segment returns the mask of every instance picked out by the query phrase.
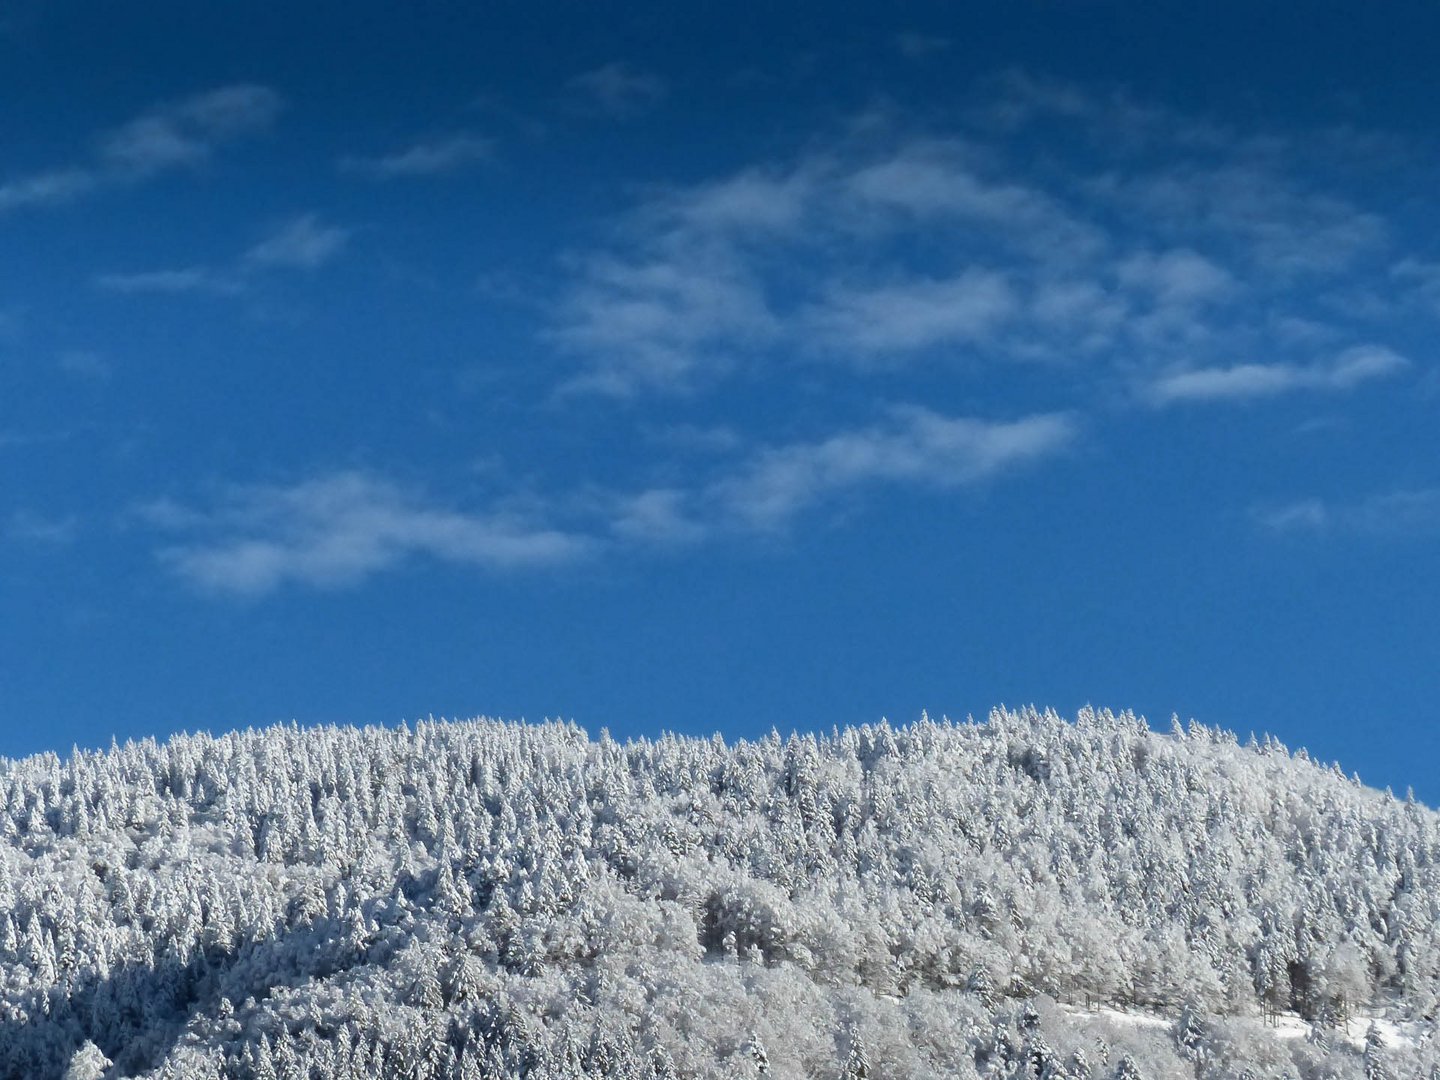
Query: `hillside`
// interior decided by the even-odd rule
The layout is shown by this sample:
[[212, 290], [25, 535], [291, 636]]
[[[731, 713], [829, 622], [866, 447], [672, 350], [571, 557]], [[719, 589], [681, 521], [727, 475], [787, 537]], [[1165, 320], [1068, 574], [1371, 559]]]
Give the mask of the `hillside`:
[[620, 743], [565, 724], [421, 723], [412, 729], [280, 728], [0, 762], [0, 1077], [607, 1077], [988, 1078], [1359, 1077], [1440, 1075], [1440, 1048], [1432, 1049], [1440, 973], [1440, 817], [1376, 791], [1268, 740], [1256, 745], [1197, 725], [1160, 736], [1131, 715], [995, 712], [985, 724], [916, 723], [738, 743], [676, 737]]

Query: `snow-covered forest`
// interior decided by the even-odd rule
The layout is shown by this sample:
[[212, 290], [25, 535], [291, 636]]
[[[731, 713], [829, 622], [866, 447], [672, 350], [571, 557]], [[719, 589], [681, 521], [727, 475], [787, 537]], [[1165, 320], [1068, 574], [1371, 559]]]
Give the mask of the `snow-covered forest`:
[[1440, 972], [1440, 817], [1285, 749], [1195, 725], [1158, 735], [1132, 715], [997, 712], [985, 724], [930, 722], [736, 743], [679, 737], [621, 743], [563, 723], [427, 722], [411, 728], [281, 728], [0, 762], [0, 1077], [48, 1078], [683, 1077], [933, 1078], [1438, 1077], [1440, 1048], [1432, 1045]]

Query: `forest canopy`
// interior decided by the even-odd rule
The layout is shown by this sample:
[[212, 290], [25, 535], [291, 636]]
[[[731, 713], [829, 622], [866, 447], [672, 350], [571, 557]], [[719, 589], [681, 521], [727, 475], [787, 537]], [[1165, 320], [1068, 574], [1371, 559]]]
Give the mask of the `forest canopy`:
[[1043, 1077], [1047, 1078], [1437, 1076], [1431, 1041], [1440, 989], [1440, 817], [1282, 747], [1194, 724], [1159, 735], [1132, 714], [995, 711], [984, 724], [924, 721], [737, 742], [670, 736], [621, 743], [565, 723], [428, 722], [397, 728], [279, 728], [0, 761], [0, 1075], [35, 1077], [556, 1077]]

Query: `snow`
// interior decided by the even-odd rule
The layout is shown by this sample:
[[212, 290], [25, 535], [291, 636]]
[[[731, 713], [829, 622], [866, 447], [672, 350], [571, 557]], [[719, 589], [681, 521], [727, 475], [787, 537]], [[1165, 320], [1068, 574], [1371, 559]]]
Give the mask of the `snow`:
[[[1372, 1023], [1380, 1033], [1385, 1046], [1392, 1048], [1415, 1048], [1428, 1040], [1432, 1025], [1419, 1022], [1399, 1021], [1382, 1016], [1359, 1013], [1329, 1031], [1331, 1038], [1357, 1050], [1364, 1050], [1369, 1029]], [[1278, 1039], [1294, 1039], [1308, 1037], [1313, 1025], [1294, 1013], [1282, 1013], [1270, 1028]]]
[[1086, 1008], [1062, 1003], [1058, 1006], [1063, 1012], [1089, 1023], [1102, 1023], [1124, 1029], [1145, 1030], [1169, 1030], [1173, 1025], [1173, 1019], [1137, 1010], [1106, 1006]]
[[[1416, 1048], [1429, 1040], [1434, 1025], [1422, 1022], [1397, 1020], [1361, 1011], [1348, 1020], [1327, 1031], [1332, 1040], [1360, 1051], [1364, 1049], [1372, 1023], [1380, 1034], [1385, 1046], [1391, 1048]], [[1063, 1012], [1082, 1021], [1108, 1025], [1123, 1029], [1156, 1031], [1173, 1029], [1176, 1018], [1135, 1009], [1104, 1006], [1087, 1008], [1062, 1002], [1057, 1007]], [[1281, 1040], [1306, 1039], [1314, 1029], [1312, 1023], [1294, 1012], [1280, 1012], [1274, 1021], [1255, 1021], [1256, 1027]]]
[[[1196, 724], [1180, 738], [1157, 737], [1138, 718], [1085, 711], [1073, 722], [1031, 711], [994, 713], [987, 724], [918, 723], [733, 743], [678, 737], [618, 743], [566, 724], [426, 723], [401, 730], [287, 727], [0, 763], [0, 1078], [103, 1074], [106, 1080], [310, 1075], [325, 1080], [526, 1075], [539, 1080], [753, 1076], [761, 1059], [775, 1076], [1009, 1079], [1041, 1068], [1086, 1080], [1252, 1075], [1263, 1080], [1425, 1075], [1440, 1062], [1427, 1025], [1397, 1018], [1434, 1013], [1440, 991], [1440, 817], [1380, 795], [1267, 741], [1250, 747]], [[1260, 1005], [1302, 999], [1377, 1004], [1318, 1042], [1298, 1015], [1264, 1026]], [[1132, 1000], [1190, 1002], [1182, 1011], [1121, 1005]]]

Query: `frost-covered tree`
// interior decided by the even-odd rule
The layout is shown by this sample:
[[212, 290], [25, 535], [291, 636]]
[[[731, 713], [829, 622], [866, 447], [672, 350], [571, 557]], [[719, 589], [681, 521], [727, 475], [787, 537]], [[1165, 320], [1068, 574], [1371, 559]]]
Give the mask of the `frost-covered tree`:
[[[104, 1059], [105, 1079], [186, 1075], [268, 1080], [292, 1076], [720, 1077], [736, 1070], [822, 1077], [1215, 1077], [1251, 1071], [1258, 1080], [1426, 1074], [1440, 983], [1440, 827], [1425, 807], [1388, 798], [1265, 739], [1249, 745], [1198, 724], [1155, 735], [1137, 717], [1084, 710], [1072, 723], [1038, 711], [996, 712], [983, 725], [932, 720], [727, 744], [721, 739], [592, 740], [572, 724], [428, 723], [392, 730], [288, 727], [0, 762], [0, 1076], [57, 1077]], [[1386, 1046], [1358, 1047], [1343, 1021], [1383, 1017], [1404, 1033]], [[1298, 1014], [1313, 1022], [1320, 1042], [1286, 1038]]]
[[113, 1063], [105, 1055], [94, 1042], [87, 1040], [72, 1056], [63, 1076], [63, 1080], [103, 1080], [105, 1072]]

